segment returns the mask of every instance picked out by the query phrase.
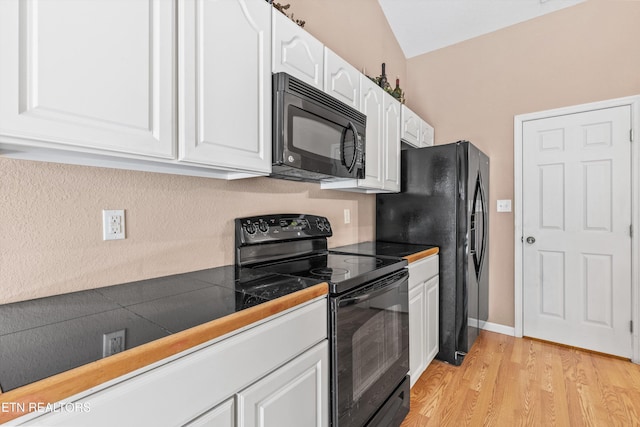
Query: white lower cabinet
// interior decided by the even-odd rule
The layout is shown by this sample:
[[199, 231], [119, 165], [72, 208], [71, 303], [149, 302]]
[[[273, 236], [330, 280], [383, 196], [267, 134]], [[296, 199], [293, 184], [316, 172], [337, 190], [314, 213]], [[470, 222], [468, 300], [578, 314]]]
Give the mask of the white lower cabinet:
[[316, 427], [328, 426], [329, 415], [328, 410], [328, 342], [325, 341], [241, 392], [237, 396], [238, 416], [237, 427], [297, 427], [301, 426]]
[[186, 351], [107, 383], [64, 400], [65, 407], [72, 406], [86, 410], [62, 411], [43, 414], [29, 414], [13, 421], [8, 425], [87, 426], [176, 426], [180, 425], [201, 426], [327, 426], [329, 414], [327, 316], [327, 299], [323, 298], [297, 307], [283, 314], [278, 314], [248, 327], [242, 331]]
[[426, 364], [428, 366], [438, 353], [439, 349], [439, 276], [434, 276], [426, 284], [425, 289], [426, 297], [427, 327], [426, 331], [427, 335], [427, 339], [426, 344], [427, 348], [426, 355]]
[[326, 340], [237, 394], [186, 425], [188, 427], [297, 427], [301, 426], [324, 427], [328, 426], [328, 343]]
[[410, 371], [411, 385], [412, 387], [419, 377], [426, 368], [426, 351], [427, 347], [426, 342], [427, 337], [426, 328], [426, 316], [425, 289], [424, 284], [420, 284], [409, 291], [409, 304], [410, 358]]
[[409, 322], [410, 370], [411, 386], [413, 386], [437, 354], [439, 349], [439, 255], [435, 255], [409, 264]]
[[185, 427], [234, 427], [236, 424], [235, 398], [232, 397], [220, 404], [203, 415], [185, 425]]

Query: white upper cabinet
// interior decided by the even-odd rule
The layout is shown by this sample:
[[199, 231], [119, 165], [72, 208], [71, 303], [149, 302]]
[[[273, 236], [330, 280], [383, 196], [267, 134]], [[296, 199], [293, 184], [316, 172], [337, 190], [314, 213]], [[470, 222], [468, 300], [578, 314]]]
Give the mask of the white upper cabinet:
[[433, 128], [400, 104], [297, 24], [263, 0], [0, 0], [0, 148], [4, 157], [231, 179], [270, 174], [271, 170], [272, 108], [272, 72], [286, 72], [368, 115], [365, 180], [340, 181], [324, 187], [358, 191], [399, 191], [399, 135], [416, 146], [433, 144]]
[[421, 147], [430, 146], [434, 146], [434, 128], [426, 122], [422, 120], [421, 125], [421, 130], [420, 145]]
[[360, 110], [360, 73], [357, 69], [333, 52], [329, 48], [325, 47], [324, 66], [324, 88], [325, 92], [357, 110]]
[[320, 188], [369, 193], [392, 192], [400, 192], [400, 103], [364, 75], [360, 75], [361, 111], [367, 115], [365, 157], [365, 179], [340, 180], [322, 183]]
[[1, 0], [0, 8], [0, 138], [28, 146], [63, 148], [79, 151], [95, 149], [173, 159], [175, 155], [175, 2], [163, 0], [93, 0], [89, 1]]
[[384, 180], [383, 189], [389, 192], [400, 192], [400, 146], [401, 104], [390, 95], [385, 92], [384, 97], [383, 113], [384, 121], [384, 155], [385, 159], [384, 164]]
[[434, 128], [425, 121], [405, 105], [402, 105], [401, 126], [401, 139], [408, 144], [416, 148], [430, 146], [434, 146]]
[[179, 2], [179, 90], [181, 94], [179, 102], [179, 159], [183, 161], [267, 175], [271, 169], [271, 38], [271, 5], [262, 0], [196, 0]]
[[421, 129], [421, 125], [422, 119], [405, 105], [402, 105], [401, 120], [401, 139], [410, 145], [417, 148], [420, 147]]
[[290, 19], [280, 12], [273, 8], [272, 12], [273, 20], [272, 36], [273, 40], [273, 73], [285, 72], [321, 90], [324, 84], [323, 73], [324, 48], [323, 44]]
[[383, 176], [384, 164], [384, 139], [383, 101], [384, 91], [372, 81], [364, 76], [362, 76], [361, 83], [361, 92], [362, 90], [361, 102], [362, 112], [367, 116], [365, 148], [365, 179], [357, 180], [358, 187], [376, 189], [382, 189], [384, 182]]

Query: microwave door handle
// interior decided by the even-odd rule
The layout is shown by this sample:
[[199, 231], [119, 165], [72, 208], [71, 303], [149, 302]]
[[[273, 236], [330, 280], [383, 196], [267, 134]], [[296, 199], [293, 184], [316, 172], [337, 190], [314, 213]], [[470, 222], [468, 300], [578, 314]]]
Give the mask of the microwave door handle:
[[[346, 129], [345, 128], [342, 134], [341, 145], [341, 153], [342, 161], [343, 165], [347, 167], [349, 173], [351, 173], [357, 162], [358, 157], [358, 153], [355, 147], [357, 147], [357, 142], [356, 140], [359, 136], [356, 127], [350, 120]], [[354, 155], [352, 159], [350, 164], [348, 166], [345, 156], [345, 141], [347, 133], [350, 129], [353, 133], [354, 137]]]
[[364, 148], [362, 144], [362, 138], [360, 134], [356, 132], [355, 134], [357, 143], [356, 146], [357, 151], [356, 154], [355, 167], [356, 165], [359, 170], [362, 170], [365, 161], [365, 157]]

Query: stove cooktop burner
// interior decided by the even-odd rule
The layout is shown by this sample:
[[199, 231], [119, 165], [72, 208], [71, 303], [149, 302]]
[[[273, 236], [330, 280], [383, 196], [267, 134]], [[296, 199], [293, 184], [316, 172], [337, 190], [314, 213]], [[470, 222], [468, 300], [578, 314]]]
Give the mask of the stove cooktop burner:
[[318, 268], [312, 268], [309, 272], [313, 275], [330, 278], [336, 276], [344, 276], [350, 273], [348, 269], [341, 268], [322, 267]]

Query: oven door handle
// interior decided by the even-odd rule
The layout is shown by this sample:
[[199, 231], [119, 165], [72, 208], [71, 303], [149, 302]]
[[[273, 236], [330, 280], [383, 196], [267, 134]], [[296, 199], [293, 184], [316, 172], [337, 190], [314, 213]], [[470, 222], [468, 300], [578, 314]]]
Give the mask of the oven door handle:
[[361, 303], [362, 302], [371, 299], [388, 292], [391, 290], [398, 288], [407, 280], [405, 275], [403, 277], [397, 280], [393, 284], [379, 288], [373, 290], [364, 294], [357, 295], [353, 297], [348, 297], [343, 299], [339, 299], [338, 303], [338, 307]]

